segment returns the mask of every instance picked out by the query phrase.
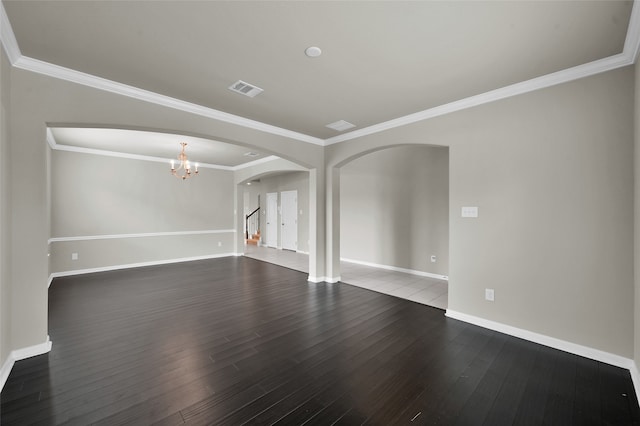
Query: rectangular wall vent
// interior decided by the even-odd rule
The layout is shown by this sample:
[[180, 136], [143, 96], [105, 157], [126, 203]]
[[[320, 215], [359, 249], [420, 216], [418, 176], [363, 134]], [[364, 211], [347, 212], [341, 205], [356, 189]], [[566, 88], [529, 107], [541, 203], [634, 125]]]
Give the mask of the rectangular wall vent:
[[330, 128], [337, 131], [341, 132], [348, 129], [355, 127], [355, 125], [344, 120], [339, 120], [339, 121], [326, 125], [326, 127]]
[[252, 98], [259, 94], [259, 93], [263, 92], [263, 89], [240, 80], [237, 81], [228, 88], [233, 91]]

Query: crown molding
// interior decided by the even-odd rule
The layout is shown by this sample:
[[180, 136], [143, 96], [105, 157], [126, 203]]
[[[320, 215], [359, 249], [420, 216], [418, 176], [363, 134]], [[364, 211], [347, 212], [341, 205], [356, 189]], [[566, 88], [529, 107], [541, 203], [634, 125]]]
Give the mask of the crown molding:
[[0, 0], [0, 40], [10, 60], [14, 67], [83, 85], [174, 109], [251, 129], [321, 146], [326, 146], [358, 138], [496, 101], [538, 90], [634, 64], [640, 51], [640, 6], [634, 1], [622, 53], [588, 63], [542, 76], [418, 112], [323, 140], [312, 136], [274, 126], [138, 88], [31, 58], [22, 55], [4, 8]]
[[622, 53], [588, 63], [563, 70], [463, 99], [445, 104], [419, 112], [333, 137], [324, 140], [325, 146], [350, 140], [377, 133], [473, 107], [538, 90], [631, 65], [636, 62], [640, 48], [640, 8], [637, 1], [634, 1], [624, 45]]
[[82, 72], [74, 70], [25, 56], [21, 56], [13, 62], [14, 67], [21, 69], [105, 91], [170, 108], [255, 130], [317, 145], [324, 145], [322, 139], [278, 127], [199, 105], [124, 84]]
[[11, 25], [3, 5], [0, 0], [0, 36], [2, 44], [11, 63], [14, 64], [22, 55], [21, 53]]
[[354, 139], [422, 121], [466, 109], [553, 86], [601, 73], [629, 65], [633, 63], [629, 57], [623, 53], [582, 65], [560, 71], [511, 85], [442, 105], [388, 121], [324, 140], [326, 146]]
[[[78, 153], [104, 156], [129, 159], [144, 161], [158, 162], [162, 163], [169, 164], [170, 160], [165, 158], [143, 155], [119, 152], [104, 150], [81, 147], [59, 144], [56, 142], [49, 128], [47, 128], [47, 135], [46, 140], [52, 150], [71, 152]], [[198, 162], [198, 168], [206, 168], [233, 171], [234, 167], [209, 164]]]
[[623, 53], [630, 59], [631, 63], [636, 63], [640, 49], [640, 7], [637, 1], [634, 1], [631, 14], [624, 45]]
[[329, 138], [324, 141], [326, 146], [404, 126], [477, 106], [516, 96], [597, 74], [633, 64], [629, 56], [622, 53], [616, 55], [543, 76], [517, 83], [477, 95], [462, 99], [381, 123]]
[[[68, 145], [58, 144], [50, 128], [46, 128], [46, 140], [51, 149], [54, 150], [79, 153], [105, 156], [145, 161], [157, 162], [169, 164], [171, 160], [166, 158], [135, 154], [112, 151], [73, 146]], [[260, 159], [234, 166], [225, 166], [198, 162], [198, 167], [230, 171], [235, 171], [260, 164], [276, 160], [280, 158], [272, 155]]]

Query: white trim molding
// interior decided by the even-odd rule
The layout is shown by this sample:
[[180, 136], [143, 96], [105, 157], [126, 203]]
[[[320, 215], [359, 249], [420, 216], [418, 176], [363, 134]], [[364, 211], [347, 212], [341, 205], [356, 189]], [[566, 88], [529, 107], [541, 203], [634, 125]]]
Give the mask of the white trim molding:
[[614, 354], [589, 347], [566, 341], [530, 331], [459, 312], [447, 308], [445, 315], [450, 318], [465, 322], [539, 344], [570, 353], [629, 370], [635, 392], [636, 399], [640, 402], [640, 375], [634, 360]]
[[341, 277], [332, 277], [332, 278], [321, 276], [323, 277], [318, 277], [309, 275], [308, 278], [308, 282], [315, 283], [320, 283], [325, 282], [330, 284], [334, 284], [339, 282], [341, 281]]
[[497, 322], [447, 309], [446, 316], [454, 319], [516, 337], [576, 355], [591, 359], [622, 368], [629, 371], [635, 392], [636, 399], [640, 401], [640, 374], [638, 374], [638, 368], [634, 360], [618, 355], [559, 339]]
[[35, 356], [47, 353], [52, 349], [52, 343], [48, 335], [46, 341], [40, 344], [35, 345], [24, 348], [19, 349], [12, 351], [12, 356], [16, 362], [25, 359]]
[[633, 64], [628, 55], [620, 54], [613, 56], [525, 81], [507, 86], [438, 106], [402, 117], [333, 137], [325, 140], [325, 146], [362, 137], [452, 113], [542, 89], [612, 70]]
[[132, 238], [155, 237], [175, 236], [194, 235], [212, 234], [233, 233], [238, 232], [234, 229], [223, 229], [219, 230], [206, 230], [186, 231], [164, 232], [143, 233], [121, 234], [102, 235], [84, 236], [62, 237], [53, 237], [48, 240], [48, 244], [59, 242], [82, 241], [95, 240], [118, 239]]
[[634, 64], [640, 50], [640, 6], [634, 2], [622, 53], [581, 65], [549, 74], [442, 105], [402, 117], [326, 139], [319, 138], [242, 117], [109, 80], [28, 57], [22, 55], [5, 10], [0, 1], [0, 38], [10, 60], [14, 67], [147, 102], [228, 123], [316, 145], [325, 146], [350, 140], [480, 105], [538, 90]]
[[634, 360], [629, 370], [633, 384], [636, 396], [636, 397], [640, 403], [640, 375], [636, 364]]
[[636, 63], [640, 49], [640, 7], [637, 2], [634, 1], [628, 27], [624, 45], [623, 54], [627, 56], [630, 59], [631, 63]]
[[[57, 143], [53, 134], [51, 128], [47, 127], [46, 132], [46, 139], [48, 144], [52, 150], [104, 156], [137, 160], [142, 161], [159, 162], [169, 164], [171, 160], [166, 158], [144, 155], [103, 150], [67, 145]], [[234, 166], [228, 166], [205, 163], [198, 163], [198, 167], [230, 171], [235, 171], [265, 163], [280, 159], [280, 157], [272, 155], [253, 161], [244, 163]]]
[[444, 281], [448, 281], [448, 276], [415, 270], [398, 267], [387, 265], [378, 264], [370, 262], [344, 258], [339, 259], [344, 262], [356, 264], [387, 270], [406, 273], [408, 274], [426, 277], [430, 278]]
[[104, 272], [125, 269], [169, 264], [194, 261], [212, 259], [226, 257], [233, 257], [238, 256], [238, 253], [233, 252], [229, 253], [222, 253], [218, 254], [178, 258], [153, 261], [141, 262], [128, 264], [114, 265], [92, 268], [65, 271], [50, 273], [48, 281], [48, 287], [50, 287], [54, 278], [80, 275], [99, 272]]
[[48, 335], [46, 341], [40, 344], [14, 350], [10, 354], [0, 370], [0, 391], [2, 390], [16, 361], [18, 361], [50, 352], [52, 347], [52, 343]]
[[626, 369], [631, 371], [635, 363], [631, 359], [607, 352], [534, 332], [478, 317], [447, 309], [446, 314], [447, 317], [465, 322], [502, 333], [556, 349]]
[[0, 370], [0, 391], [2, 390], [9, 376], [14, 364], [15, 364], [15, 359], [9, 353], [9, 355], [2, 366]]
[[259, 131], [285, 137], [303, 142], [319, 145], [323, 145], [322, 139], [235, 115], [160, 94], [64, 67], [21, 55], [17, 59], [12, 61], [14, 67], [55, 78], [90, 87], [115, 94], [197, 115]]
[[640, 48], [640, 7], [637, 1], [634, 1], [622, 53], [559, 71], [462, 99], [425, 110], [419, 112], [333, 137], [324, 140], [325, 146], [354, 139], [421, 121], [492, 102], [565, 83], [634, 64], [637, 59]]
[[14, 64], [22, 55], [20, 50], [7, 14], [1, 1], [0, 2], [0, 40], [11, 63]]

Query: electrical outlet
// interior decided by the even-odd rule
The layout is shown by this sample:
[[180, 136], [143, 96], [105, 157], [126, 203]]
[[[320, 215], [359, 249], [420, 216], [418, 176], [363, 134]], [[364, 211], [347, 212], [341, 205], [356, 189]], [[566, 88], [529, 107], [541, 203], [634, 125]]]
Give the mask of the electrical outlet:
[[218, 247], [222, 247], [222, 242], [219, 241], [218, 243]]
[[491, 301], [493, 302], [495, 297], [494, 290], [495, 289], [485, 289], [485, 298], [487, 301]]
[[78, 260], [78, 253], [72, 253], [71, 256], [71, 260]]

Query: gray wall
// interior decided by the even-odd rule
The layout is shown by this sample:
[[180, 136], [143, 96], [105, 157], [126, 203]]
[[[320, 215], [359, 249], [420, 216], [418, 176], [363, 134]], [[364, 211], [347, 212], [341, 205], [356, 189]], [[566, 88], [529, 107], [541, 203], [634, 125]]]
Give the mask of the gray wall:
[[[385, 146], [419, 142], [450, 146], [450, 210], [449, 309], [485, 320], [493, 321], [629, 358], [633, 356], [633, 97], [634, 77], [633, 66], [621, 69], [382, 132], [328, 147], [325, 156], [328, 167], [339, 166], [353, 156]], [[461, 206], [479, 206], [478, 219], [462, 219], [460, 213]], [[484, 301], [485, 288], [495, 288], [495, 302]]]
[[[257, 194], [260, 193], [262, 242], [264, 245], [266, 236], [266, 205], [267, 193], [278, 193], [278, 205], [280, 208], [280, 192], [285, 191], [297, 191], [298, 228], [298, 251], [309, 252], [309, 172], [288, 172], [284, 173], [260, 177], [260, 182], [251, 185], [250, 189], [244, 189], [251, 194], [251, 200], [257, 200]], [[277, 246], [281, 247], [280, 225], [278, 227]]]
[[[325, 148], [249, 129], [13, 68], [10, 86], [2, 82], [2, 103], [10, 111], [9, 158], [15, 165], [29, 159], [29, 175], [10, 179], [2, 194], [4, 204], [9, 200], [10, 218], [0, 220], [3, 233], [10, 223], [10, 256], [1, 253], [0, 260], [10, 262], [11, 336], [0, 336], [15, 349], [44, 343], [47, 335], [47, 281], [48, 271], [47, 150], [45, 133], [46, 123], [94, 124], [99, 123], [204, 136], [252, 147], [291, 159], [310, 169], [310, 185], [318, 195], [310, 201], [317, 215], [312, 224], [314, 250], [320, 268], [312, 274], [334, 276], [323, 260], [339, 227], [333, 222], [333, 207], [340, 207], [333, 198], [334, 168], [351, 158], [381, 147], [408, 143], [450, 146], [450, 212], [449, 307], [453, 310], [631, 358], [634, 354], [633, 201], [633, 66], [606, 73], [341, 143]], [[459, 218], [460, 206], [479, 205], [480, 218], [472, 220]], [[484, 302], [484, 288], [496, 289], [496, 302]], [[2, 150], [7, 150], [6, 139], [0, 138]], [[5, 168], [0, 175], [7, 180]]]
[[[448, 276], [449, 235], [448, 226], [449, 215], [448, 152], [447, 147], [401, 146], [371, 153], [349, 163], [341, 169], [340, 188], [340, 205], [341, 257], [349, 259]], [[430, 261], [431, 254], [436, 256], [436, 264]]]
[[[112, 236], [117, 238], [56, 241], [50, 242], [51, 272], [56, 273], [67, 271], [196, 257], [203, 257], [234, 252], [234, 230], [233, 203], [234, 192], [233, 172], [202, 168], [198, 176], [183, 182], [170, 175], [167, 164], [156, 162], [70, 152], [56, 150], [52, 152], [51, 182], [52, 188], [51, 226], [53, 238]], [[227, 232], [187, 235], [162, 235], [129, 238], [125, 234], [170, 233], [187, 231], [223, 231]], [[71, 253], [78, 253], [78, 261], [71, 260]]]
[[[10, 97], [2, 93], [3, 100], [10, 100], [11, 122], [9, 138], [10, 160], [18, 164], [29, 158], [29, 173], [27, 178], [10, 180], [11, 239], [10, 243], [11, 255], [11, 349], [21, 349], [44, 344], [47, 340], [47, 315], [49, 264], [47, 255], [50, 247], [46, 241], [51, 237], [47, 199], [48, 186], [46, 130], [47, 124], [63, 123], [67, 125], [98, 125], [175, 133], [207, 138], [233, 143], [263, 152], [277, 154], [310, 169], [314, 176], [319, 176], [315, 189], [320, 194], [324, 193], [323, 167], [324, 163], [322, 146], [303, 143], [281, 136], [243, 127], [121, 95], [11, 67]], [[323, 276], [325, 265], [322, 241], [317, 241], [320, 249], [312, 254], [319, 275]], [[317, 223], [324, 223], [324, 203], [321, 197], [315, 210]], [[233, 206], [235, 193], [228, 202]], [[323, 233], [325, 228], [319, 225], [318, 232]]]
[[11, 229], [10, 218], [10, 187], [9, 183], [11, 177], [9, 156], [9, 122], [10, 102], [9, 98], [10, 80], [10, 70], [8, 60], [5, 55], [4, 50], [0, 49], [0, 96], [0, 367], [4, 365], [12, 349], [10, 340], [11, 330], [11, 304], [10, 259], [10, 233]]

